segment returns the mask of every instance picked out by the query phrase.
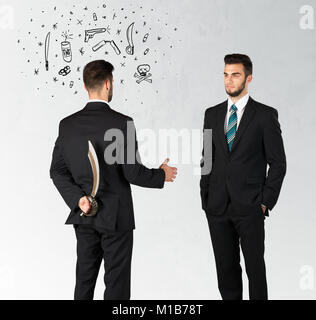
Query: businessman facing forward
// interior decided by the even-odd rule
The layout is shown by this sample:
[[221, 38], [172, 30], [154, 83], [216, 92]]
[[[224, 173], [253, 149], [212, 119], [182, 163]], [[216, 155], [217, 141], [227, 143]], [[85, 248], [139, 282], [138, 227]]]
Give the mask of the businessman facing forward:
[[[93, 300], [94, 290], [100, 266], [103, 259], [105, 269], [104, 280], [106, 288], [104, 292], [104, 300], [130, 299], [130, 284], [134, 221], [133, 205], [130, 184], [151, 188], [163, 188], [165, 180], [171, 182], [176, 178], [177, 168], [167, 166], [168, 159], [157, 169], [150, 169], [142, 165], [138, 151], [135, 129], [133, 119], [112, 109], [109, 104], [112, 98], [113, 90], [113, 65], [103, 60], [97, 60], [89, 63], [85, 66], [83, 73], [84, 86], [89, 95], [89, 100], [83, 109], [61, 120], [59, 126], [59, 134], [54, 147], [50, 171], [50, 176], [61, 195], [71, 210], [66, 224], [73, 224], [77, 240], [76, 286], [74, 296], [75, 300]], [[89, 215], [92, 206], [87, 196], [91, 194], [93, 182], [93, 176], [88, 157], [88, 140], [93, 145], [99, 166], [99, 187], [95, 196], [98, 203], [98, 211], [94, 216]], [[113, 161], [112, 155], [118, 157]]]
[[[277, 109], [258, 102], [251, 98], [248, 93], [248, 86], [252, 79], [252, 62], [248, 56], [240, 54], [225, 55], [224, 81], [226, 92], [228, 96], [227, 100], [205, 111], [204, 129], [211, 129], [212, 136], [209, 141], [204, 134], [204, 147], [202, 152], [200, 189], [202, 205], [207, 217], [216, 265], [219, 290], [223, 300], [242, 300], [242, 272], [240, 264], [240, 246], [243, 254], [249, 283], [249, 299], [264, 300], [268, 299], [268, 295], [264, 257], [264, 221], [277, 202], [282, 184], [286, 171], [286, 159], [278, 116]], [[211, 152], [206, 156], [206, 145]], [[208, 167], [212, 170], [202, 170]], [[267, 164], [269, 168], [267, 173]]]

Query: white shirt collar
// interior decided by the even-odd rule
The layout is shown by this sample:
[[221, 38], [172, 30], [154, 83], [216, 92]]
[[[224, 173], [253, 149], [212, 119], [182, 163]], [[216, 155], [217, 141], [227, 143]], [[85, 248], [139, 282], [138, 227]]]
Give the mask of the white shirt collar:
[[88, 103], [93, 102], [102, 102], [107, 104], [108, 106], [109, 104], [109, 102], [105, 101], [106, 100], [96, 99], [90, 99], [89, 98]]
[[235, 103], [233, 102], [229, 96], [228, 97], [228, 111], [230, 111], [233, 104], [237, 107], [238, 111], [240, 111], [244, 109], [249, 99], [249, 93], [248, 93], [240, 99]]

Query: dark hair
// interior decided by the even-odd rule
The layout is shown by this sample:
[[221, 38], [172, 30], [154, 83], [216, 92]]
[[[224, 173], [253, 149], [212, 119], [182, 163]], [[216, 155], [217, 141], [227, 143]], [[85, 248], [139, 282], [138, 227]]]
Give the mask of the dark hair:
[[224, 57], [225, 66], [227, 64], [239, 64], [239, 63], [243, 64], [246, 77], [249, 75], [251, 75], [253, 71], [253, 67], [251, 59], [250, 60], [249, 56], [242, 54], [229, 54]]
[[114, 68], [112, 64], [104, 60], [94, 60], [96, 61], [92, 61], [85, 65], [83, 72], [83, 79], [84, 83], [88, 90], [97, 90], [101, 89], [104, 84], [107, 80], [112, 80], [113, 78], [112, 71], [113, 73]]

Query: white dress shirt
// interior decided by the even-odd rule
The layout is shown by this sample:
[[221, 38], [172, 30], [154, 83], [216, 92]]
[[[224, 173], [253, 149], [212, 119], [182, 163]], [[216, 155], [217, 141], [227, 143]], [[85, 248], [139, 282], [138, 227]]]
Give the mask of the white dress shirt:
[[234, 103], [237, 108], [237, 112], [236, 110], [237, 116], [237, 130], [241, 119], [246, 105], [249, 99], [249, 93], [248, 93], [240, 99], [235, 103], [232, 101], [230, 97], [228, 97], [227, 110], [226, 116], [224, 124], [224, 131], [226, 135], [226, 131], [228, 124], [229, 118], [231, 114], [232, 110], [232, 106]]

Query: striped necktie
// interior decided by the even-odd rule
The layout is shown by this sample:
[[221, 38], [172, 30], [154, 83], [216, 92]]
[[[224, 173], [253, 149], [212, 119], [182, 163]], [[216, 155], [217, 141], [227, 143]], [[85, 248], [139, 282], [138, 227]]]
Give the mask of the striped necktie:
[[231, 114], [229, 118], [228, 124], [226, 132], [226, 136], [229, 149], [230, 152], [232, 147], [232, 146], [235, 136], [237, 128], [237, 108], [234, 103], [232, 106], [232, 110]]

